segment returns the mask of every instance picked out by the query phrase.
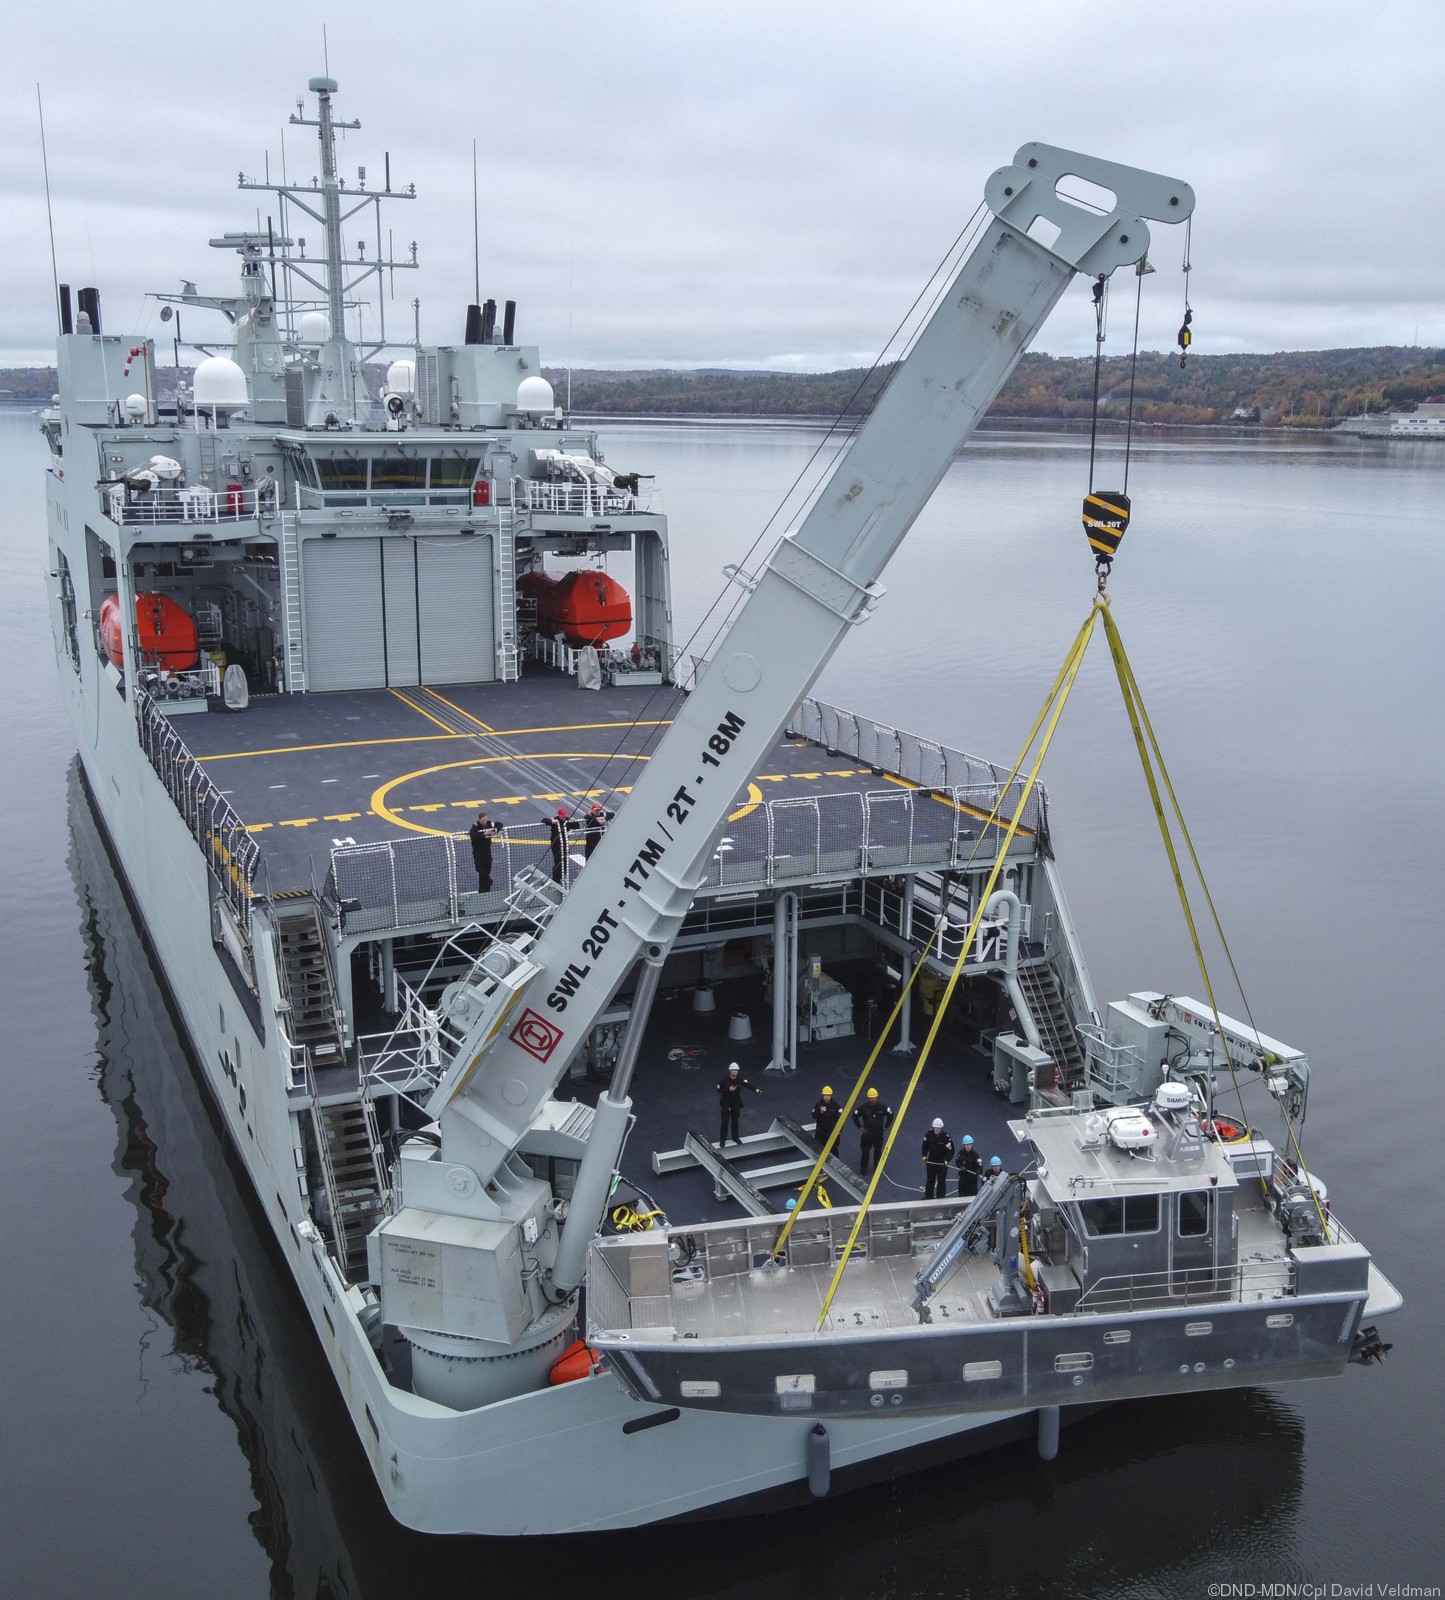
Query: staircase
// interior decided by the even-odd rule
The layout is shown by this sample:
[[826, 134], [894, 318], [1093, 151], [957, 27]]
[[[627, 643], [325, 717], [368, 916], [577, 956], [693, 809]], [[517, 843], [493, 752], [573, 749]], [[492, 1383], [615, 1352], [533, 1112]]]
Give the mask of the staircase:
[[1018, 972], [1019, 984], [1039, 1032], [1041, 1043], [1059, 1068], [1061, 1087], [1070, 1088], [1083, 1083], [1085, 1068], [1084, 1057], [1077, 1033], [1069, 1014], [1054, 969], [1046, 964], [1020, 966]]
[[514, 515], [510, 504], [497, 507], [497, 565], [499, 594], [497, 602], [500, 630], [498, 641], [498, 678], [504, 682], [516, 681], [520, 677], [516, 583]]
[[318, 908], [312, 900], [297, 902], [294, 909], [278, 910], [276, 921], [278, 964], [283, 998], [290, 1007], [284, 1028], [293, 1044], [304, 1048], [307, 1061], [313, 1072], [345, 1064], [342, 1024], [327, 944]]
[[281, 580], [284, 616], [285, 656], [285, 689], [291, 693], [304, 693], [306, 688], [303, 635], [298, 524], [298, 514], [281, 512]]
[[333, 1252], [349, 1283], [367, 1280], [367, 1237], [388, 1210], [385, 1174], [373, 1106], [369, 1099], [361, 1098], [330, 1106], [312, 1102], [312, 1127], [329, 1213]]

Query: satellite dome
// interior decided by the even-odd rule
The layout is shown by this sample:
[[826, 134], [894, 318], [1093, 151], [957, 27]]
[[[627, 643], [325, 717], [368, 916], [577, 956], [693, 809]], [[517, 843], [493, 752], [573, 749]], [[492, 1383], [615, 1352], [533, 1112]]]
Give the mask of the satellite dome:
[[415, 389], [415, 363], [408, 359], [398, 359], [390, 364], [387, 370], [385, 385], [386, 390], [394, 394], [411, 395]]
[[553, 410], [555, 401], [553, 388], [549, 382], [540, 376], [528, 376], [519, 384], [516, 403], [519, 411], [535, 414], [549, 413]]
[[134, 419], [145, 416], [148, 408], [144, 395], [137, 393], [132, 393], [125, 398], [124, 409], [127, 416]]
[[298, 320], [297, 335], [299, 343], [310, 345], [324, 344], [330, 336], [329, 320], [324, 312], [317, 311], [305, 312]]
[[225, 356], [212, 356], [202, 361], [195, 369], [192, 387], [193, 400], [197, 406], [207, 408], [245, 407], [251, 403], [244, 373], [235, 362]]

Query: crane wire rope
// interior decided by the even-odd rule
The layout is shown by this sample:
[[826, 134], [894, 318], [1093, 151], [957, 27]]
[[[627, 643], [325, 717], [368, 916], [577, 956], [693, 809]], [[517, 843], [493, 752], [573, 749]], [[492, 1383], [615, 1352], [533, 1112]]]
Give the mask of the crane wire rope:
[[[986, 202], [980, 202], [964, 226], [960, 229], [873, 360], [835, 416], [753, 540], [736, 568], [744, 570], [785, 510], [801, 484], [814, 469], [826, 447], [885, 360], [889, 350], [909, 326], [920, 306], [927, 302], [925, 312], [901, 346], [900, 362], [951, 280], [950, 264], [971, 248]], [[588, 789], [598, 787], [601, 777], [620, 754], [624, 745], [642, 722], [665, 685], [655, 687], [633, 719], [622, 727], [615, 745], [596, 770]], [[734, 586], [730, 582], [721, 587], [706, 612], [674, 654], [674, 662], [688, 653]], [[709, 638], [704, 650], [710, 648], [728, 625], [745, 595], [737, 595]], [[828, 464], [847, 446], [865, 418], [859, 417], [847, 429]], [[804, 505], [819, 485], [815, 484], [803, 497]], [[655, 733], [644, 745], [644, 752], [659, 735]], [[930, 291], [937, 280], [939, 286], [929, 299]]]
[[[902, 987], [886, 1022], [880, 1030], [874, 1046], [817, 1158], [812, 1171], [800, 1190], [796, 1208], [786, 1221], [771, 1253], [775, 1260], [781, 1255], [795, 1220], [814, 1185], [818, 1182], [836, 1146], [843, 1126], [848, 1121], [888, 1037], [900, 1017], [904, 1001], [923, 969], [922, 961], [915, 961], [912, 973]], [[1029, 732], [1007, 781], [1000, 787], [998, 797], [967, 860], [959, 870], [966, 873], [992, 829], [997, 827], [1001, 809], [1064, 681], [1071, 661], [1086, 630], [1092, 627], [1093, 614], [1076, 637]], [[931, 949], [947, 918], [947, 908], [944, 904], [927, 943]], [[963, 950], [969, 949], [971, 939], [964, 942]]]
[[[939, 1033], [986, 909], [998, 880], [1062, 714], [1078, 674], [1097, 619], [1097, 608], [1092, 610], [1071, 647], [1061, 675], [1061, 685], [1052, 705], [1037, 753], [964, 938], [929, 1031], [889, 1132], [872, 1178], [844, 1246], [820, 1310], [817, 1325], [821, 1330], [881, 1180], [910, 1104]], [[1028, 752], [1026, 745], [1020, 764]]]

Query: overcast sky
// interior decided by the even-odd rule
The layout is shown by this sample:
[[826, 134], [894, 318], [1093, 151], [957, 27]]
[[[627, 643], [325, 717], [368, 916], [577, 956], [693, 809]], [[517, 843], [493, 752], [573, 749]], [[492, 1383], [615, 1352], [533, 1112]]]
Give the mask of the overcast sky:
[[[146, 292], [194, 278], [203, 292], [230, 292], [237, 259], [206, 247], [212, 234], [255, 224], [254, 200], [235, 192], [236, 173], [278, 172], [282, 129], [309, 77], [321, 73], [324, 23], [341, 116], [363, 122], [340, 146], [343, 173], [364, 164], [374, 185], [389, 149], [394, 182], [416, 182], [419, 200], [390, 208], [396, 241], [418, 240], [422, 270], [398, 276], [392, 328], [408, 328], [411, 295], [421, 296], [424, 340], [458, 340], [472, 285], [471, 139], [481, 149], [482, 293], [520, 301], [518, 337], [540, 343], [548, 363], [609, 366], [710, 365], [818, 370], [869, 362], [979, 198], [987, 175], [1033, 138], [1184, 178], [1197, 190], [1193, 291], [1199, 352], [1445, 342], [1445, 143], [1439, 117], [1445, 73], [1445, 5], [1436, 0], [1254, 4], [931, 0], [535, 0], [156, 7], [75, 0], [63, 7], [9, 6], [3, 31], [10, 89], [0, 106], [0, 188], [10, 259], [0, 313], [0, 362], [50, 361], [54, 319], [34, 84], [43, 87], [60, 279], [101, 287], [107, 332], [161, 333]], [[1145, 302], [1145, 347], [1171, 346], [1181, 306], [1179, 230], [1159, 228]], [[1036, 343], [1054, 353], [1085, 354], [1092, 339], [1086, 287], [1077, 284]], [[286, 139], [290, 177], [317, 170], [313, 134], [293, 128]]]

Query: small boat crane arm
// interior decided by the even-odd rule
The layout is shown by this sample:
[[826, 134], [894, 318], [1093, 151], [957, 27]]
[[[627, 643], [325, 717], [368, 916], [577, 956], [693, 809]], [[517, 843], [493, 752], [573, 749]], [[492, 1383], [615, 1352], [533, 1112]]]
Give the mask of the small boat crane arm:
[[[431, 1104], [441, 1128], [441, 1163], [470, 1194], [469, 1173], [506, 1215], [507, 1161], [637, 958], [653, 976], [685, 916], [735, 799], [849, 629], [866, 618], [883, 592], [875, 581], [1076, 272], [1102, 277], [1145, 256], [1151, 239], [1144, 218], [1174, 223], [1192, 214], [1194, 193], [1182, 182], [1041, 144], [1027, 144], [985, 186], [992, 219], [801, 524], [781, 539], [756, 573], [731, 572], [748, 596], [704, 676], [679, 710], [595, 854], [507, 987], [499, 984], [474, 1018]], [[557, 1258], [546, 1275], [552, 1295], [566, 1295], [583, 1279], [586, 1248], [598, 1225], [630, 1112], [625, 1053], [611, 1090], [600, 1100]], [[1114, 209], [1093, 211], [1060, 194], [1072, 177], [1113, 193]], [[633, 1008], [645, 1021], [645, 994]]]

